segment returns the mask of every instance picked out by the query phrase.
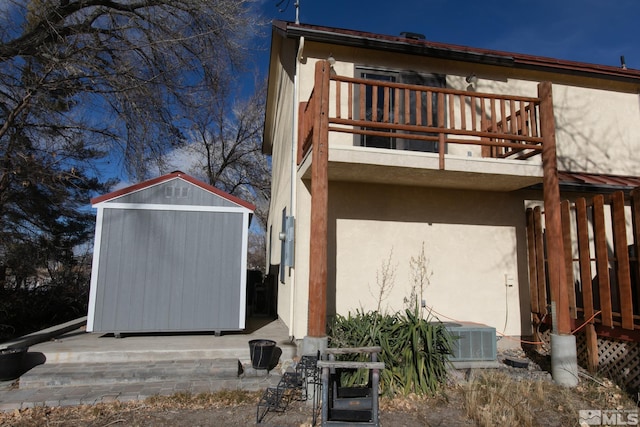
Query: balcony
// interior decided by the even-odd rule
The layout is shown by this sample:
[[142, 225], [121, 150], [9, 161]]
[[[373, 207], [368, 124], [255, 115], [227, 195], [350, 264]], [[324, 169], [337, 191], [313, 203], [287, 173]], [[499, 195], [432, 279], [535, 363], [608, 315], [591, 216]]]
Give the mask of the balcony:
[[[314, 88], [308, 101], [299, 104], [299, 174], [311, 180], [308, 336], [313, 337], [326, 337], [329, 180], [355, 180], [366, 182], [400, 183], [458, 188], [501, 190], [522, 188], [525, 181], [543, 182], [548, 261], [549, 285], [558, 309], [558, 334], [570, 334], [570, 323], [566, 279], [563, 262], [563, 242], [551, 82], [543, 82], [538, 85], [539, 98], [514, 97], [342, 77], [335, 75], [328, 61], [316, 62]], [[468, 159], [452, 153], [457, 146], [471, 147], [472, 156]], [[357, 135], [374, 137], [364, 140], [364, 147], [353, 144]], [[481, 154], [477, 160], [473, 156], [473, 150]], [[417, 153], [406, 148], [422, 150]], [[400, 146], [406, 150], [392, 150]]]
[[[562, 260], [564, 254], [551, 82], [541, 82], [538, 86], [538, 98], [516, 97], [348, 78], [335, 75], [328, 61], [316, 62], [314, 88], [308, 101], [299, 104], [299, 174], [311, 181], [308, 337], [326, 337], [329, 180], [356, 180], [363, 182], [403, 183], [458, 188], [501, 190], [522, 188], [525, 181], [543, 182], [549, 284], [557, 310], [557, 333], [566, 335], [571, 332], [565, 269]], [[467, 159], [453, 152], [457, 146], [471, 147], [472, 156]], [[358, 135], [371, 136], [358, 146], [353, 143]], [[473, 157], [473, 149], [480, 154], [477, 159]]]
[[438, 187], [501, 191], [510, 191], [542, 182], [543, 174], [541, 156], [543, 145], [540, 126], [540, 98], [500, 95], [338, 76], [329, 68], [323, 72], [316, 71], [315, 85], [309, 100], [299, 106], [299, 134], [298, 161], [300, 174], [305, 179], [311, 179], [312, 159], [310, 153], [315, 140], [328, 144], [327, 178], [333, 180], [408, 185], [426, 185]]

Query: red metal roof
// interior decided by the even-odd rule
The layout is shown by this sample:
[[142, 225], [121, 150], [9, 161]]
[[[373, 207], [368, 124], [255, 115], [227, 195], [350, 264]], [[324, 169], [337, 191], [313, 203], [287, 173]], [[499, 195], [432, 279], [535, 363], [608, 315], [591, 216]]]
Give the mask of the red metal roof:
[[640, 70], [630, 69], [615, 66], [601, 65], [531, 55], [443, 43], [425, 40], [386, 35], [345, 29], [295, 23], [276, 20], [272, 23], [274, 28], [292, 37], [304, 36], [308, 38], [329, 43], [344, 44], [351, 44], [383, 50], [396, 50], [401, 49], [411, 53], [439, 56], [447, 56], [469, 61], [484, 62], [523, 68], [580, 74], [603, 77], [626, 81], [640, 81]]
[[250, 210], [254, 211], [256, 207], [252, 204], [203, 182], [192, 177], [180, 171], [176, 171], [171, 173], [132, 185], [91, 199], [92, 205], [116, 198], [128, 194], [174, 179], [179, 178], [184, 180], [204, 190], [215, 194], [233, 203], [237, 204]]
[[584, 185], [629, 188], [633, 188], [640, 187], [640, 177], [632, 176], [622, 176], [602, 174], [595, 174], [575, 172], [559, 172], [558, 173], [559, 180], [561, 184], [570, 184]]

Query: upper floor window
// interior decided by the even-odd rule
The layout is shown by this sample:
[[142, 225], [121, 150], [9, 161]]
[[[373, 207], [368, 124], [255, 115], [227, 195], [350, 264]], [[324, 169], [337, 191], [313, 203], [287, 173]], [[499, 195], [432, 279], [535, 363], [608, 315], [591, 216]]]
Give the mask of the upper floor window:
[[[385, 103], [384, 86], [366, 86], [365, 93], [365, 120], [381, 121], [385, 114], [389, 117], [389, 121], [393, 124], [396, 105], [398, 113], [406, 122], [405, 111], [406, 105], [409, 105], [409, 124], [428, 123], [437, 123], [438, 108], [436, 96], [431, 96], [428, 102], [426, 92], [420, 92], [410, 91], [408, 95], [409, 99], [407, 104], [405, 91], [400, 91], [398, 97], [393, 89], [388, 92], [388, 102]], [[446, 79], [444, 75], [437, 74], [421, 73], [413, 71], [401, 71], [378, 69], [367, 67], [356, 67], [356, 77], [366, 79], [387, 82], [436, 87], [446, 87]], [[356, 144], [365, 147], [387, 148], [427, 152], [438, 152], [438, 142], [393, 137], [393, 131], [389, 129], [368, 128], [365, 130], [377, 132], [375, 135], [357, 135]], [[420, 105], [425, 107], [429, 101], [432, 108], [420, 108], [420, 113], [416, 113], [417, 96], [420, 96]], [[427, 119], [428, 110], [431, 115], [431, 120]], [[421, 119], [417, 120], [416, 114], [421, 114]], [[356, 103], [359, 103], [359, 99], [355, 99]], [[389, 136], [383, 135], [388, 132]]]

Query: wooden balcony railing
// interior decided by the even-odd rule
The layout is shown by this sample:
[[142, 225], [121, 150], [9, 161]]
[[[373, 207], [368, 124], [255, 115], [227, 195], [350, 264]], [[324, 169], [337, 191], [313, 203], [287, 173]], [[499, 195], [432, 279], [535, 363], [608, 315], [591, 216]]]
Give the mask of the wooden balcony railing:
[[317, 61], [316, 66], [314, 88], [308, 101], [299, 105], [298, 163], [312, 151], [309, 280], [308, 337], [326, 337], [328, 230], [328, 194], [329, 132], [338, 132], [431, 142], [437, 142], [440, 170], [445, 168], [445, 144], [472, 144], [481, 146], [483, 155], [504, 158], [526, 159], [542, 153], [545, 206], [549, 206], [547, 214], [547, 241], [550, 256], [548, 266], [551, 287], [558, 290], [558, 324], [560, 333], [566, 333], [569, 328], [568, 304], [563, 304], [567, 288], [563, 284], [562, 239], [559, 209], [554, 209], [560, 202], [557, 174], [557, 165], [551, 84], [545, 81], [538, 85], [539, 98], [512, 97], [341, 77], [334, 74], [328, 61]]
[[308, 102], [301, 103], [299, 113], [299, 139], [298, 162], [302, 160], [311, 148], [315, 117], [320, 99], [325, 96], [328, 108], [328, 131], [388, 138], [422, 141], [436, 147], [440, 157], [440, 168], [444, 170], [445, 146], [452, 144], [470, 144], [482, 147], [482, 157], [526, 159], [541, 153], [543, 144], [540, 134], [540, 98], [500, 95], [345, 77], [330, 73], [328, 84], [318, 80], [324, 76], [316, 76], [316, 84]]

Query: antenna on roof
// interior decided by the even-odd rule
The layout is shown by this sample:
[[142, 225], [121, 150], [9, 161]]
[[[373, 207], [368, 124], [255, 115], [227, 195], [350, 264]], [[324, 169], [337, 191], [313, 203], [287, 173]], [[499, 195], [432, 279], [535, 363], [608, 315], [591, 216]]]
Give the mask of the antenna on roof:
[[[290, 0], [280, 0], [276, 3], [276, 7], [277, 7], [279, 12], [281, 13], [285, 12], [288, 8], [290, 3]], [[296, 0], [294, 4], [295, 10], [295, 23], [299, 25], [299, 0]], [[286, 1], [286, 5], [283, 6], [285, 7], [281, 7], [285, 1]]]

